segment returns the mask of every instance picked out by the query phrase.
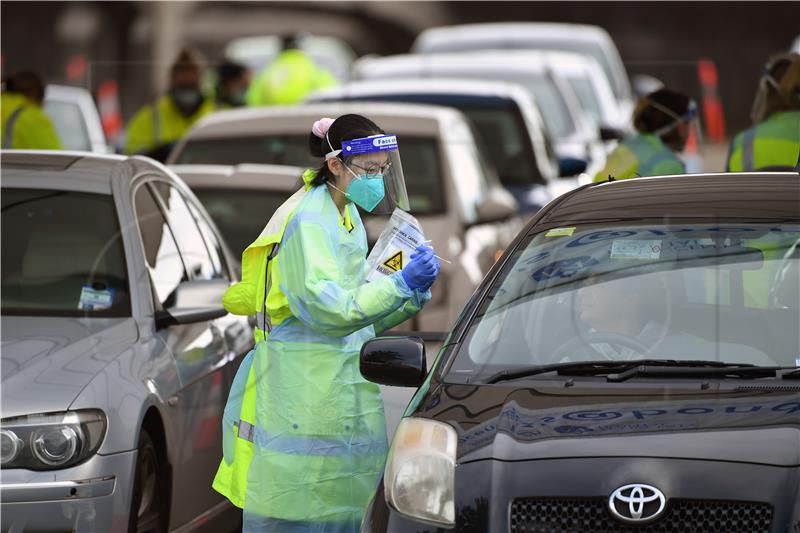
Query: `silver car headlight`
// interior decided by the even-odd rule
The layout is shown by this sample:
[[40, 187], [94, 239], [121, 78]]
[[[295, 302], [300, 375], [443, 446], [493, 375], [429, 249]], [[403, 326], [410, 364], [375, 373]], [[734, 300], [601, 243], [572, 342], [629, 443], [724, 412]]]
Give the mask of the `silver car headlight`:
[[69, 467], [82, 462], [97, 451], [105, 433], [107, 422], [104, 413], [98, 410], [82, 410], [57, 413], [38, 414], [4, 419], [0, 422], [0, 465], [4, 468], [24, 468], [34, 470], [45, 470]]
[[414, 518], [440, 525], [451, 527], [455, 526], [454, 493], [454, 483], [457, 443], [457, 434], [451, 426], [433, 420], [418, 418], [404, 418], [398, 426], [387, 461], [384, 478], [384, 485], [387, 502], [399, 512]]

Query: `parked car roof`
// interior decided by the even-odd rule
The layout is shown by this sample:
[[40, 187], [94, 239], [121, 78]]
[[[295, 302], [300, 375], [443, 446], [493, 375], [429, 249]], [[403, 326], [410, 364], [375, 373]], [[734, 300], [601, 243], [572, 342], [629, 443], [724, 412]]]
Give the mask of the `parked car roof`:
[[504, 81], [493, 81], [464, 78], [410, 78], [385, 80], [379, 79], [368, 79], [355, 81], [339, 86], [319, 91], [312, 94], [312, 98], [331, 98], [339, 96], [358, 96], [362, 94], [402, 94], [423, 92], [434, 93], [474, 95], [489, 97], [500, 97], [514, 99], [525, 99], [530, 97], [528, 92], [518, 84]]
[[168, 167], [177, 174], [191, 187], [207, 188], [220, 187], [243, 187], [253, 189], [260, 189], [293, 192], [299, 188], [301, 176], [305, 169], [301, 167], [282, 165], [251, 164], [229, 165], [197, 164], [177, 164]]
[[[532, 77], [547, 78], [552, 74], [551, 61], [581, 60], [579, 55], [566, 52], [555, 52], [532, 50], [515, 50], [507, 51], [488, 50], [470, 54], [450, 53], [419, 55], [401, 55], [385, 57], [364, 57], [354, 64], [354, 77], [361, 79], [380, 79], [426, 77], [490, 78], [497, 79], [501, 77], [508, 82], [519, 82], [524, 84]], [[547, 112], [554, 103], [539, 99], [537, 103], [549, 125], [552, 134], [558, 138], [572, 134], [583, 126], [579, 117], [581, 113], [580, 104], [572, 90], [563, 78], [557, 73], [554, 82], [557, 87], [557, 95], [550, 97], [562, 100], [557, 105], [563, 106], [563, 132], [559, 132], [553, 127], [561, 113], [557, 111]], [[535, 87], [528, 87], [529, 91], [539, 94]], [[552, 94], [544, 91], [545, 95]]]
[[[63, 186], [63, 188], [110, 194], [112, 168], [119, 166], [123, 163], [134, 161], [137, 166], [149, 165], [148, 160], [140, 157], [135, 158], [117, 155], [102, 155], [89, 152], [22, 150], [2, 150], [3, 186], [28, 186], [36, 188], [36, 183], [40, 178], [45, 180], [47, 189], [57, 184]], [[58, 176], [58, 181], [46, 178], [47, 175]], [[21, 180], [18, 184], [16, 180]]]
[[[605, 220], [662, 218], [666, 221], [678, 219], [747, 219], [800, 220], [800, 178], [796, 172], [754, 172], [750, 173], [717, 173], [652, 177], [613, 181], [583, 187], [554, 200], [555, 209], [546, 209], [543, 216], [529, 226], [529, 230], [541, 227], [546, 224], [567, 222], [574, 223]], [[786, 191], [793, 188], [797, 190], [797, 195], [787, 195]]]
[[[308, 117], [312, 122], [298, 122], [297, 129], [310, 131], [313, 121], [327, 114], [332, 115], [351, 113], [357, 113], [370, 117], [389, 115], [415, 119], [408, 122], [411, 127], [427, 121], [432, 124], [438, 121], [456, 120], [461, 117], [458, 112], [447, 107], [418, 104], [390, 103], [322, 103], [297, 106], [249, 108], [215, 112], [202, 119], [189, 133], [186, 137], [215, 137], [221, 134], [239, 135], [286, 129], [286, 124], [273, 124], [270, 119], [285, 117]], [[235, 129], [229, 130], [232, 124], [236, 125]]]
[[[511, 23], [485, 23], [447, 26], [427, 29], [420, 33], [412, 47], [414, 53], [425, 53], [449, 51], [473, 50], [477, 47], [484, 48], [517, 48], [528, 45], [581, 52], [590, 54], [600, 63], [613, 85], [618, 100], [632, 99], [630, 86], [625, 69], [616, 46], [608, 32], [599, 26], [579, 24], [543, 22], [513, 22]], [[595, 48], [587, 48], [585, 44], [595, 44]]]

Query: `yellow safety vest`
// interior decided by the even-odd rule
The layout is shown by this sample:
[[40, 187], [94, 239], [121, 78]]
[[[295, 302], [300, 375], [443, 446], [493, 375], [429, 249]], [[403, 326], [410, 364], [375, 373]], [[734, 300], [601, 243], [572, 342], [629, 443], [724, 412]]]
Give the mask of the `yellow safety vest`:
[[796, 166], [800, 171], [800, 111], [790, 111], [772, 114], [766, 121], [737, 135], [732, 142], [727, 167], [728, 172], [747, 171], [752, 171], [774, 167], [789, 169]]
[[622, 141], [608, 157], [604, 168], [595, 175], [594, 182], [606, 181], [610, 176], [617, 180], [638, 177], [678, 174], [685, 174], [685, 165], [658, 137], [648, 134], [640, 134]]
[[59, 150], [63, 148], [56, 131], [50, 119], [38, 104], [21, 94], [12, 92], [4, 92], [0, 98], [0, 109], [2, 116], [2, 127], [0, 131], [0, 146], [5, 149], [46, 149]]
[[127, 129], [127, 140], [125, 148], [125, 153], [132, 154], [149, 152], [155, 148], [175, 142], [184, 136], [195, 123], [205, 115], [214, 111], [215, 105], [213, 101], [206, 99], [199, 109], [192, 115], [187, 117], [180, 112], [169, 95], [165, 95], [158, 100], [155, 105], [146, 105], [137, 112], [131, 120]]
[[282, 105], [290, 105], [300, 103], [312, 91], [336, 85], [336, 80], [327, 70], [319, 68], [305, 53], [299, 50], [289, 50], [282, 53], [262, 71], [249, 87], [246, 97], [247, 104], [251, 106]]

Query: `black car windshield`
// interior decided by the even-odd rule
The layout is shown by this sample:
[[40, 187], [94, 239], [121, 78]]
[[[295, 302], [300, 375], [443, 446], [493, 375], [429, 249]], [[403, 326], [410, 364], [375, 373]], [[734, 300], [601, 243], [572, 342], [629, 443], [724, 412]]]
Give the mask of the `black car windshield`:
[[[189, 140], [175, 162], [181, 164], [210, 164], [233, 165], [244, 163], [294, 165], [315, 168], [320, 165], [320, 159], [309, 155], [307, 134], [301, 135], [270, 134], [266, 135]], [[440, 162], [440, 152], [437, 139], [433, 137], [411, 136], [403, 135], [399, 140], [406, 186], [412, 213], [425, 215], [440, 214], [445, 211], [445, 204], [442, 169]]]
[[749, 224], [739, 225], [692, 223], [675, 225], [587, 226], [552, 228], [532, 236], [514, 252], [481, 304], [450, 370], [450, 377], [479, 381], [503, 371], [557, 363], [589, 361], [627, 361], [637, 359], [661, 359], [794, 366], [800, 365], [800, 337], [797, 326], [800, 321], [800, 224]]
[[125, 257], [115, 205], [111, 195], [51, 190], [2, 188], [2, 314], [7, 315], [73, 316], [106, 317], [130, 316], [130, 297]]

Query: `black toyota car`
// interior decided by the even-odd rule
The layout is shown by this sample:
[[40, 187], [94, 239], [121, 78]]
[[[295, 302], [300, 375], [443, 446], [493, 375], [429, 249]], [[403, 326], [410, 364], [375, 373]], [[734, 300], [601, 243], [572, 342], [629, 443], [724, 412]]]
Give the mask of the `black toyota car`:
[[362, 531], [587, 532], [800, 531], [800, 174], [790, 172], [677, 176], [636, 179], [585, 186], [556, 199], [538, 213], [494, 267], [459, 317], [426, 377], [423, 342], [413, 338], [374, 339], [361, 350], [361, 373], [374, 382], [420, 386], [395, 434], [383, 478], [363, 520]]

